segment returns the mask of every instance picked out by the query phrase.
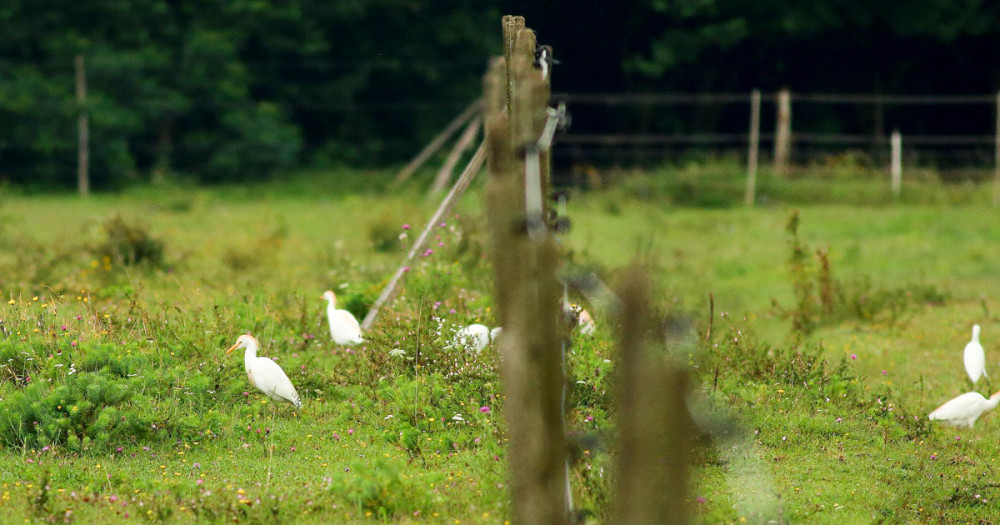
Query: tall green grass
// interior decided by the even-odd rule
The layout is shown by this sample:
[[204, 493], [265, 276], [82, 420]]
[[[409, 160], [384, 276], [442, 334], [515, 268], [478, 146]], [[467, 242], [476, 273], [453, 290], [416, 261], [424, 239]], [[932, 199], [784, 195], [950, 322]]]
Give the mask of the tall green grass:
[[[375, 298], [436, 203], [375, 191], [353, 192], [350, 183], [309, 178], [288, 185], [214, 189], [136, 188], [118, 196], [1, 196], [0, 207], [0, 494], [10, 520], [99, 520], [299, 522], [418, 521], [502, 522], [507, 516], [504, 403], [494, 347], [476, 356], [449, 347], [451, 333], [468, 322], [494, 323], [478, 186], [434, 234], [430, 253], [412, 264], [404, 288], [359, 348], [337, 348], [327, 338], [321, 293], [329, 288], [360, 314]], [[574, 229], [561, 240], [568, 259], [614, 283], [619, 268], [639, 257], [658, 277], [657, 310], [691, 318], [699, 335], [708, 329], [708, 292], [715, 294], [714, 336], [701, 339], [689, 355], [698, 427], [690, 498], [698, 520], [708, 523], [776, 520], [836, 523], [922, 521], [966, 522], [992, 518], [996, 423], [987, 415], [974, 430], [957, 431], [929, 425], [925, 413], [968, 388], [959, 355], [973, 321], [981, 324], [988, 357], [997, 328], [1000, 256], [988, 247], [1000, 228], [980, 189], [964, 199], [924, 200], [875, 205], [799, 205], [797, 226], [789, 230], [792, 207], [775, 201], [758, 209], [681, 207], [666, 183], [651, 178], [576, 196], [568, 206]], [[568, 422], [574, 445], [571, 478], [579, 518], [606, 522], [614, 479], [615, 319], [591, 306], [600, 324], [595, 338], [577, 337], [567, 360], [570, 382]], [[244, 332], [252, 332], [288, 374], [305, 402], [301, 411], [275, 406], [247, 383], [241, 356], [223, 353]]]

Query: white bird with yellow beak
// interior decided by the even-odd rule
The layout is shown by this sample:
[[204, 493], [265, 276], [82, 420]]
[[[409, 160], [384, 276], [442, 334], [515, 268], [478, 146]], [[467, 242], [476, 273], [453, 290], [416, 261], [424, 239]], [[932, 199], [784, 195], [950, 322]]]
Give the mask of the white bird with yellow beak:
[[338, 345], [348, 346], [362, 343], [363, 341], [360, 325], [355, 317], [349, 311], [336, 308], [336, 297], [333, 291], [329, 290], [323, 294], [322, 298], [328, 300], [327, 312], [331, 336], [334, 342]]
[[297, 408], [301, 408], [302, 404], [300, 398], [290, 380], [278, 364], [266, 357], [260, 357], [256, 356], [259, 346], [259, 342], [255, 337], [249, 334], [245, 334], [240, 336], [235, 344], [226, 351], [227, 356], [238, 348], [246, 348], [245, 355], [245, 368], [250, 382], [257, 388], [274, 401], [284, 401], [292, 404]]

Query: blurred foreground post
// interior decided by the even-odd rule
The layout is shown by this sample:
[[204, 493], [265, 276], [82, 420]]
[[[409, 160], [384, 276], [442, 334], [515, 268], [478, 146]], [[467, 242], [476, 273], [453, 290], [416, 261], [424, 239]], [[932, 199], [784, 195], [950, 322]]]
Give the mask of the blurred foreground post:
[[901, 158], [901, 135], [898, 130], [894, 130], [891, 135], [890, 144], [891, 142], [891, 163], [890, 167], [891, 185], [892, 194], [894, 199], [898, 199], [900, 194], [901, 186], [902, 165]]
[[775, 140], [774, 147], [774, 168], [777, 175], [787, 175], [789, 162], [791, 146], [791, 95], [788, 88], [783, 88], [777, 95], [777, 105]]
[[661, 333], [649, 308], [649, 279], [643, 270], [632, 268], [618, 290], [623, 300], [623, 308], [618, 387], [618, 411], [619, 451], [614, 522], [624, 524], [689, 523], [686, 498], [687, 470], [693, 425], [686, 404], [687, 375], [679, 365], [670, 362]]
[[86, 104], [87, 93], [86, 84], [86, 78], [83, 55], [75, 55], [75, 86], [78, 115], [78, 166], [77, 173], [78, 191], [81, 196], [85, 197], [89, 195], [89, 122]]
[[748, 146], [748, 174], [746, 191], [745, 196], [745, 204], [752, 207], [755, 203], [756, 181], [758, 165], [759, 147], [760, 116], [761, 94], [759, 89], [754, 89], [751, 94], [751, 107], [750, 128]]
[[549, 117], [549, 81], [534, 64], [536, 43], [534, 32], [525, 28], [523, 17], [503, 17], [505, 60], [494, 61], [484, 82], [489, 180], [487, 187], [487, 208], [498, 315], [504, 330], [499, 342], [508, 429], [507, 448], [514, 524], [562, 524], [568, 522], [568, 489], [562, 395], [565, 378], [562, 365], [560, 287], [556, 275], [558, 256], [555, 241], [547, 230], [548, 157], [537, 144]]

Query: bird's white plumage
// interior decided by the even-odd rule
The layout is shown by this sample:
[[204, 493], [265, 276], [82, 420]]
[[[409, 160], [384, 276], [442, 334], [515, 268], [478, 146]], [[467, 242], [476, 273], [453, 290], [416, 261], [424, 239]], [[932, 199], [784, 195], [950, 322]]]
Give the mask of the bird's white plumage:
[[239, 348], [246, 348], [245, 355], [245, 369], [251, 383], [273, 400], [288, 402], [300, 409], [302, 405], [300, 398], [290, 380], [278, 364], [266, 357], [260, 357], [256, 355], [260, 343], [252, 335], [246, 334], [240, 336], [235, 344], [227, 350], [227, 354]]
[[972, 428], [976, 420], [986, 412], [995, 408], [1000, 401], [1000, 392], [995, 393], [988, 399], [976, 392], [970, 392], [960, 395], [945, 403], [929, 414], [929, 420], [939, 420], [954, 426]]
[[579, 313], [578, 324], [581, 334], [589, 336], [593, 334], [596, 327], [593, 319], [589, 313], [585, 309], [581, 309]]
[[576, 303], [569, 303], [564, 297], [563, 304], [563, 308], [568, 320], [575, 320], [576, 327], [578, 328], [581, 335], [589, 336], [593, 334], [596, 328], [595, 322], [589, 312], [580, 305]]
[[455, 334], [454, 340], [456, 344], [476, 353], [480, 352], [489, 344], [491, 337], [491, 332], [489, 328], [479, 323], [475, 323], [458, 330]]
[[972, 340], [964, 347], [963, 358], [966, 371], [971, 381], [975, 383], [982, 377], [986, 377], [985, 364], [985, 357], [984, 350], [979, 341], [980, 328], [979, 325], [973, 325]]
[[336, 297], [333, 291], [327, 290], [322, 297], [328, 301], [327, 312], [331, 337], [336, 344], [348, 346], [362, 343], [363, 339], [360, 325], [355, 317], [349, 311], [336, 308]]

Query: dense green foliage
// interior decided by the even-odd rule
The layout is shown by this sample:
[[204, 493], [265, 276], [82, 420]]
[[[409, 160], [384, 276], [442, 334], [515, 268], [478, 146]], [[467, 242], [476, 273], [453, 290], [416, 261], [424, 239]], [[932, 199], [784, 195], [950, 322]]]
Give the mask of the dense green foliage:
[[[177, 174], [207, 182], [251, 180], [294, 166], [373, 165], [405, 159], [478, 94], [487, 58], [500, 52], [500, 14], [523, 13], [544, 42], [553, 44], [562, 62], [554, 79], [557, 91], [677, 90], [684, 91], [771, 91], [786, 85], [805, 91], [949, 93], [991, 93], [999, 86], [991, 54], [1000, 36], [1000, 10], [992, 2], [931, 0], [889, 6], [832, 0], [791, 5], [785, 3], [641, 0], [623, 3], [533, 2], [434, 3], [391, 0], [179, 2], [161, 0], [85, 2], [10, 0], [0, 5], [0, 156], [0, 180], [49, 188], [74, 184], [77, 113], [85, 109], [90, 116], [93, 180], [100, 189]], [[867, 131], [881, 125], [904, 125], [907, 132], [947, 133], [949, 123], [962, 122], [961, 133], [992, 131], [992, 116], [977, 107], [953, 107], [929, 119], [898, 108], [830, 108], [795, 114], [804, 129]], [[746, 119], [711, 106], [690, 114], [672, 108], [619, 108], [612, 114], [577, 112], [576, 130], [628, 129], [638, 132], [680, 132], [723, 129], [736, 121], [741, 132]], [[89, 96], [83, 109], [74, 100], [74, 56], [85, 57]]]

